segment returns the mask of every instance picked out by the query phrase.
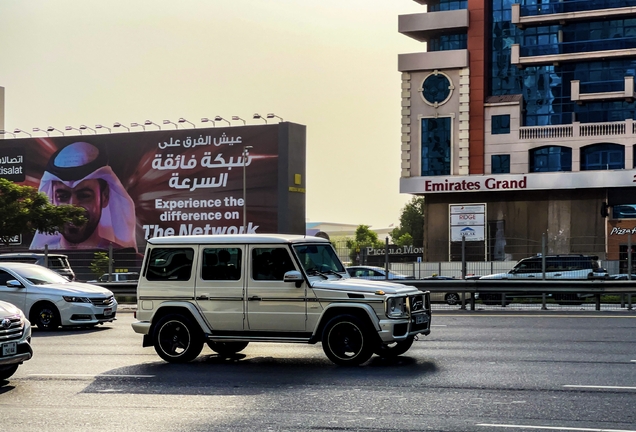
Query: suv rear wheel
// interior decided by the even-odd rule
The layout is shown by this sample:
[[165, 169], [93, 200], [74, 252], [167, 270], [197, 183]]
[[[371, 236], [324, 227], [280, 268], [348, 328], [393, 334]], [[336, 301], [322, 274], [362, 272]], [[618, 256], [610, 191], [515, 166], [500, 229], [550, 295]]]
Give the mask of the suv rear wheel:
[[339, 365], [350, 366], [362, 364], [368, 360], [373, 354], [373, 345], [375, 341], [370, 333], [366, 324], [359, 318], [353, 315], [340, 315], [331, 319], [324, 328], [322, 339], [322, 346], [325, 353], [332, 362]]
[[154, 332], [154, 347], [158, 355], [167, 362], [178, 363], [189, 362], [199, 355], [203, 347], [203, 339], [199, 328], [188, 317], [178, 314], [171, 314], [163, 317], [157, 322]]

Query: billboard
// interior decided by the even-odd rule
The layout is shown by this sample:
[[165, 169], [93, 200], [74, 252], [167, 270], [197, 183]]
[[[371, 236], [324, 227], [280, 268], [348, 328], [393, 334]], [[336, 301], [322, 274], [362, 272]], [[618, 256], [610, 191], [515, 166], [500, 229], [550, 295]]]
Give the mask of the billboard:
[[[85, 249], [107, 249], [110, 244], [119, 249], [135, 248], [139, 252], [150, 237], [178, 235], [253, 233], [305, 233], [305, 126], [286, 122], [280, 124], [217, 128], [164, 130], [110, 134], [10, 139], [0, 141], [0, 176], [15, 182], [35, 187], [47, 194], [54, 205], [73, 204], [85, 207], [89, 221], [81, 228], [70, 226], [65, 228], [63, 233], [51, 236], [37, 233], [33, 236], [23, 235], [21, 246], [30, 249], [44, 248], [68, 250]], [[247, 223], [243, 227], [244, 209]]]

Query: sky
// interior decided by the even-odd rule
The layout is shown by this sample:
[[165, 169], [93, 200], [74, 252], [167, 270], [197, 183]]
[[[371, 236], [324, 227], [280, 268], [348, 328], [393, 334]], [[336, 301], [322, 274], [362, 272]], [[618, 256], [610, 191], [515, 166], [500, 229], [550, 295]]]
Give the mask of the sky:
[[307, 221], [370, 225], [377, 229], [399, 224], [400, 211], [413, 196], [399, 193], [401, 120], [401, 76], [397, 69], [397, 55], [403, 53], [424, 51], [423, 45], [397, 32], [398, 15], [425, 12], [425, 7], [412, 0], [109, 0], [0, 0], [0, 86], [5, 88], [5, 130], [55, 127], [63, 131], [66, 126], [143, 123], [147, 118], [159, 124], [166, 118], [175, 122], [182, 117], [200, 127], [210, 127], [210, 123], [200, 123], [201, 118], [240, 116], [250, 124], [263, 124], [252, 115], [274, 113], [285, 120], [307, 126], [306, 197]]

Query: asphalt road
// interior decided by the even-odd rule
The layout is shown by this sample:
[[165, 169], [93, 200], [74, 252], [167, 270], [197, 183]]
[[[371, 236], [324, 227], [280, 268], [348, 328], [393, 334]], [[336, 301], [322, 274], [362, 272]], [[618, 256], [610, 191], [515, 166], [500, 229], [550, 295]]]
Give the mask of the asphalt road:
[[636, 431], [636, 312], [609, 313], [521, 313], [459, 312], [434, 314], [432, 333], [416, 342], [410, 352], [391, 363], [375, 357], [362, 367], [342, 368], [328, 361], [319, 345], [252, 344], [234, 359], [221, 359], [206, 347], [196, 361], [182, 365], [165, 364], [151, 348], [141, 348], [141, 337], [131, 330], [132, 313], [121, 313], [116, 323], [91, 330], [65, 330], [49, 333], [34, 331], [35, 358], [25, 363], [8, 382], [0, 383], [1, 431], [229, 431], [298, 430], [325, 431], [559, 431]]

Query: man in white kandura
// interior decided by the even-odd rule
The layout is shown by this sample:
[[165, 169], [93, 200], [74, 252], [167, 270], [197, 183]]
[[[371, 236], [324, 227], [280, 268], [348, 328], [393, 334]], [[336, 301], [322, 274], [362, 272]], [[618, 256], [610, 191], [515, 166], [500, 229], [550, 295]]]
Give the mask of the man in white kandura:
[[87, 142], [77, 142], [66, 146], [56, 152], [50, 159], [40, 182], [39, 191], [44, 192], [55, 205], [70, 204], [85, 208], [87, 221], [84, 225], [78, 226], [69, 223], [64, 226], [61, 233], [50, 236], [37, 231], [29, 249], [42, 249], [46, 244], [51, 249], [107, 249], [112, 242], [113, 248], [136, 248], [135, 230], [136, 220], [134, 203], [121, 183], [108, 164], [108, 157], [105, 150]]

